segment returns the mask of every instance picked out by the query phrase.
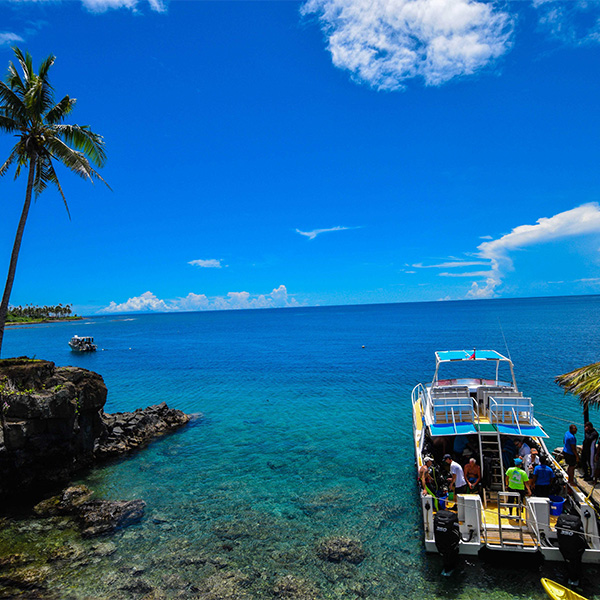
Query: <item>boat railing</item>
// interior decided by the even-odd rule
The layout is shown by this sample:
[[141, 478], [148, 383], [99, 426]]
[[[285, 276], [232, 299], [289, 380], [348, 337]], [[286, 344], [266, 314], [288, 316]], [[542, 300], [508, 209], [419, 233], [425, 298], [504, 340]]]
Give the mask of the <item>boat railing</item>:
[[508, 424], [516, 426], [520, 430], [520, 424], [526, 424], [533, 425], [533, 405], [530, 398], [512, 396], [514, 397], [491, 397], [489, 405], [490, 421], [493, 424]]
[[[413, 407], [419, 399], [419, 397], [423, 398], [422, 407], [423, 411], [421, 415], [422, 420], [424, 417], [424, 413], [427, 409], [426, 402], [427, 395], [426, 388], [420, 383], [413, 388], [411, 396], [411, 400]], [[420, 427], [416, 420], [416, 412], [413, 408], [413, 426], [415, 431]]]
[[456, 423], [475, 423], [477, 416], [473, 403], [473, 399], [470, 397], [435, 397], [431, 399], [431, 410], [432, 422], [435, 424], [448, 424], [452, 423], [456, 430]]

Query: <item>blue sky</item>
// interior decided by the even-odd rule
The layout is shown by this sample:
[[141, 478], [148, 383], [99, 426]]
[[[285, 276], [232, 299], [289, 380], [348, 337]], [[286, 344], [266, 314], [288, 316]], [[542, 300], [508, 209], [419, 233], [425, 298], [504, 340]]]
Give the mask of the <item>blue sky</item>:
[[[81, 314], [143, 310], [190, 310], [582, 294], [600, 292], [600, 3], [550, 1], [491, 3], [460, 0], [310, 0], [306, 2], [227, 2], [104, 0], [44, 2], [0, 1], [0, 68], [5, 74], [13, 43], [32, 53], [36, 65], [50, 53], [57, 57], [51, 76], [58, 100], [67, 93], [79, 101], [69, 121], [89, 125], [105, 138], [109, 162], [101, 172], [113, 191], [59, 171], [73, 219], [69, 220], [58, 193], [51, 189], [40, 196], [29, 215], [11, 304], [71, 302]], [[11, 173], [0, 180], [0, 272], [5, 273], [24, 196], [25, 179], [14, 181]], [[14, 140], [0, 136], [0, 157], [6, 157]]]

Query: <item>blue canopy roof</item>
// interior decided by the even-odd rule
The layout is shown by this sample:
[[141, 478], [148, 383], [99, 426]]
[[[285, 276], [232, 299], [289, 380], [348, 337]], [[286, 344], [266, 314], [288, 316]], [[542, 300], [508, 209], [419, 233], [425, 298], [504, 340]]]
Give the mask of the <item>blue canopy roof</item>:
[[457, 350], [453, 351], [440, 351], [436, 352], [436, 357], [438, 362], [473, 360], [481, 360], [504, 361], [510, 362], [510, 360], [496, 351], [492, 350]]
[[520, 425], [497, 424], [496, 426], [500, 434], [519, 436], [535, 437], [548, 438], [549, 436], [544, 432], [542, 428], [538, 426]]
[[430, 426], [430, 433], [432, 437], [455, 435], [468, 435], [478, 433], [473, 423], [456, 423], [456, 425], [451, 423], [449, 424], [439, 424]]

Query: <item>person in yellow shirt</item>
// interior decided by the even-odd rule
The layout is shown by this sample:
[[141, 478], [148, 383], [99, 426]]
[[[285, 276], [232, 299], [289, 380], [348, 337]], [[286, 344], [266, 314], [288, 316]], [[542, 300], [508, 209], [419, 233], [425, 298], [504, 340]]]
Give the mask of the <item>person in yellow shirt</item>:
[[[529, 477], [525, 470], [521, 467], [523, 463], [522, 459], [517, 457], [514, 461], [515, 465], [507, 470], [505, 480], [506, 486], [509, 491], [519, 493], [522, 502], [526, 494], [531, 497], [530, 481]], [[512, 515], [512, 508], [510, 512]]]

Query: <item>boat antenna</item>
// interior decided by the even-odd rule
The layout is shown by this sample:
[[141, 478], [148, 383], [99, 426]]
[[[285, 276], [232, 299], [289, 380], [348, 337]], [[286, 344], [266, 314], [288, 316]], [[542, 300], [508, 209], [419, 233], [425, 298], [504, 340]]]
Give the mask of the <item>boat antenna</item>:
[[503, 330], [499, 316], [498, 317], [498, 322], [501, 332], [505, 345], [508, 356], [512, 363], [512, 360], [508, 346]]

